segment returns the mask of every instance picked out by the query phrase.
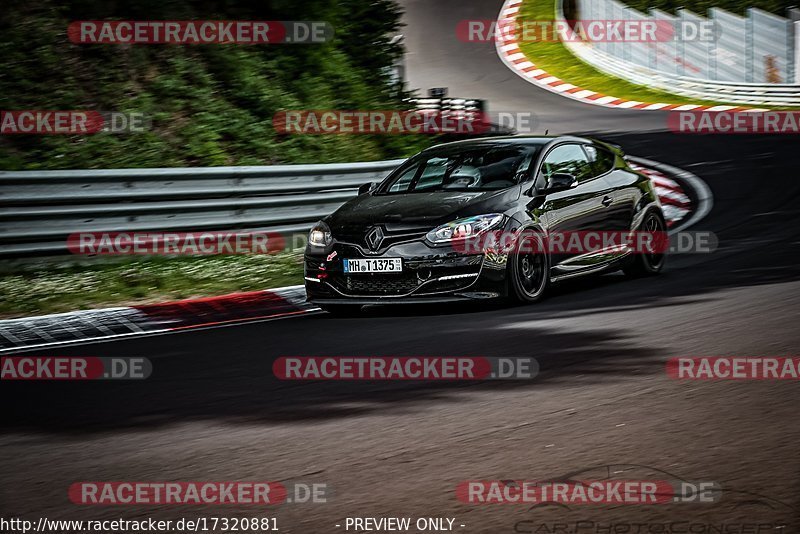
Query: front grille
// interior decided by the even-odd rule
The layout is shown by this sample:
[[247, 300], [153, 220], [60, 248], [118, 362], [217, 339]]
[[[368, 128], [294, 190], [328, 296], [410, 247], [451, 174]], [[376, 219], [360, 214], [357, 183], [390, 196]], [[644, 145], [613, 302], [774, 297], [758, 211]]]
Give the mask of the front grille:
[[345, 284], [346, 292], [355, 295], [401, 295], [409, 293], [418, 287], [419, 283], [415, 275], [379, 275], [349, 276], [345, 277]]
[[[393, 231], [385, 230], [384, 234], [384, 238], [379, 249], [384, 250], [399, 243], [420, 240], [424, 238], [429, 229], [409, 229], [411, 230]], [[336, 232], [335, 236], [336, 240], [342, 243], [348, 243], [356, 245], [366, 250], [370, 250], [369, 246], [366, 241], [366, 235], [369, 229], [360, 228], [356, 229], [345, 228]]]

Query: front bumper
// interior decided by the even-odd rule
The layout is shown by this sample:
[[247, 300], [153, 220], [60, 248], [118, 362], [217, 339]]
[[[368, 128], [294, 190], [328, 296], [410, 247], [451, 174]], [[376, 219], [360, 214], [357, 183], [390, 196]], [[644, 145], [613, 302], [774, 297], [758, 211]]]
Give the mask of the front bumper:
[[[438, 302], [477, 299], [505, 296], [506, 261], [507, 257], [494, 254], [467, 254], [448, 247], [434, 247], [421, 240], [394, 245], [379, 254], [373, 254], [358, 245], [339, 242], [324, 250], [311, 247], [306, 251], [304, 268], [305, 284], [308, 300], [316, 304], [370, 304]], [[404, 270], [400, 273], [372, 273], [344, 274], [343, 259], [377, 259], [381, 258], [402, 258]]]

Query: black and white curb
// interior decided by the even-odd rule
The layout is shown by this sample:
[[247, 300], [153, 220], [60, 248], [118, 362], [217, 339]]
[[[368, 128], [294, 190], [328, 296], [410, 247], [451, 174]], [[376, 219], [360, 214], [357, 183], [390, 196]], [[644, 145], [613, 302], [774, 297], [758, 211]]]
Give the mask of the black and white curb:
[[54, 346], [100, 340], [109, 340], [140, 335], [166, 333], [185, 329], [216, 326], [241, 322], [275, 319], [315, 311], [316, 307], [306, 302], [304, 286], [291, 286], [263, 291], [242, 293], [206, 298], [184, 300], [159, 304], [80, 311], [0, 321], [0, 353], [7, 353], [23, 349]]

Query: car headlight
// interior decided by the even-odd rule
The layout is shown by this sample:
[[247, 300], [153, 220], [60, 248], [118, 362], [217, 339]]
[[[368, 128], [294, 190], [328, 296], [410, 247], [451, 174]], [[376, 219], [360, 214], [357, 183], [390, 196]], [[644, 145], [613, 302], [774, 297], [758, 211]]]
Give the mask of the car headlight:
[[318, 247], [326, 247], [332, 243], [332, 235], [329, 226], [320, 220], [312, 228], [310, 232], [308, 241], [310, 245]]
[[502, 214], [487, 214], [459, 219], [449, 223], [440, 226], [431, 231], [426, 235], [426, 239], [430, 242], [436, 244], [448, 243], [457, 240], [476, 237], [482, 233], [496, 227], [503, 221], [504, 217]]

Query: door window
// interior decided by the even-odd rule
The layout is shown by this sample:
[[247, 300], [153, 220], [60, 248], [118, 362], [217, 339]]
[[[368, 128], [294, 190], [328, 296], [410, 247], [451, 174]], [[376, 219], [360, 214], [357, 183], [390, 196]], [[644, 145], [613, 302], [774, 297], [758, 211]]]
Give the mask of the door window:
[[585, 145], [584, 148], [588, 156], [593, 168], [593, 172], [594, 176], [599, 176], [608, 173], [614, 168], [616, 157], [613, 153], [605, 149], [593, 146], [594, 145]]
[[581, 146], [576, 144], [570, 144], [566, 145], [561, 145], [553, 149], [546, 157], [542, 165], [542, 172], [549, 185], [551, 176], [558, 173], [563, 173], [570, 174], [576, 177], [579, 182], [585, 181], [593, 177], [593, 171], [592, 166], [586, 154]]

